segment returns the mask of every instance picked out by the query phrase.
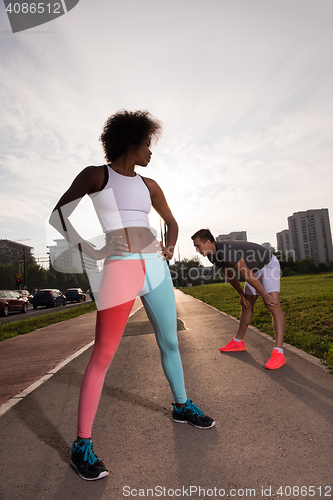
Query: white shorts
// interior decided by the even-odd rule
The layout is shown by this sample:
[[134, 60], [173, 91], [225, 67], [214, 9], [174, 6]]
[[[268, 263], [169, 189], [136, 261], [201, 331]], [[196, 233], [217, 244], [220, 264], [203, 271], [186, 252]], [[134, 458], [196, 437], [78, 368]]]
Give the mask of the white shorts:
[[[276, 292], [280, 292], [280, 284], [281, 270], [279, 262], [275, 255], [273, 255], [271, 261], [265, 266], [261, 269], [256, 272], [254, 272], [255, 276], [259, 279], [267, 293]], [[247, 295], [259, 295], [255, 288], [246, 282], [244, 289], [244, 293]]]

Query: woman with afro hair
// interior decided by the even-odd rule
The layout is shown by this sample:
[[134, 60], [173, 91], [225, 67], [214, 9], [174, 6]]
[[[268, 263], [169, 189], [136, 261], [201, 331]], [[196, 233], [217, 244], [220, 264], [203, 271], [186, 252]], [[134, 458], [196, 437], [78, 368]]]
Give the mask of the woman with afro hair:
[[[198, 428], [205, 429], [214, 427], [215, 421], [206, 415], [186, 396], [182, 364], [178, 347], [176, 310], [173, 286], [166, 260], [172, 258], [178, 234], [178, 225], [158, 184], [152, 179], [140, 176], [135, 170], [136, 166], [147, 167], [151, 158], [151, 142], [159, 137], [162, 125], [146, 111], [129, 112], [121, 110], [107, 119], [100, 137], [108, 164], [100, 166], [90, 166], [81, 171], [56, 205], [49, 222], [74, 246], [81, 252], [96, 260], [105, 259], [97, 300], [97, 315], [94, 348], [82, 380], [79, 401], [77, 439], [73, 442], [71, 462], [81, 478], [88, 480], [96, 480], [108, 475], [108, 470], [92, 449], [91, 432], [106, 373], [119, 344], [136, 297], [140, 296], [148, 317], [152, 324], [161, 356], [162, 366], [175, 400], [173, 404], [172, 419], [177, 422], [190, 424]], [[84, 195], [90, 196], [105, 235], [105, 245], [99, 250], [80, 236], [68, 219]], [[149, 226], [148, 215], [152, 206], [167, 224], [167, 240], [164, 245], [158, 242]]]

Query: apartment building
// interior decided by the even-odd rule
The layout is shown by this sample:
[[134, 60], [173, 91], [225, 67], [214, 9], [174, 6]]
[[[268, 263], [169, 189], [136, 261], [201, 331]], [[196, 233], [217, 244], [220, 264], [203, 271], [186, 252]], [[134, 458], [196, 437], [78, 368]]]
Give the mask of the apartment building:
[[18, 259], [24, 260], [33, 257], [32, 253], [33, 247], [28, 246], [18, 242], [5, 239], [0, 239], [0, 263], [5, 264], [3, 265], [11, 264]]
[[281, 252], [286, 255], [289, 255], [294, 252], [292, 251], [290, 235], [289, 229], [286, 229], [276, 234], [277, 240], [277, 248], [279, 252]]
[[231, 232], [228, 234], [223, 234], [219, 235], [216, 239], [217, 241], [232, 240], [243, 241], [247, 241], [247, 235], [246, 231], [233, 231], [235, 232]]
[[328, 209], [316, 209], [292, 213], [294, 214], [288, 218], [288, 229], [277, 233], [278, 250], [287, 253], [287, 250], [294, 251], [296, 261], [308, 258], [313, 259], [316, 263], [323, 262], [328, 263], [333, 261], [333, 250], [332, 239]]

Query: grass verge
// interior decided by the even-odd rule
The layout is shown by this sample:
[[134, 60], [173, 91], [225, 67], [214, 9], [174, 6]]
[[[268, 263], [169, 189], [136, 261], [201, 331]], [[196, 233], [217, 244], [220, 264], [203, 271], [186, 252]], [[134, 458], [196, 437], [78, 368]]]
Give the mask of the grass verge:
[[[311, 275], [299, 275], [282, 278], [280, 299], [286, 320], [286, 326], [285, 341], [290, 344], [308, 353], [317, 357], [333, 372], [333, 272]], [[198, 286], [190, 288], [181, 288], [182, 291], [238, 319], [240, 315], [239, 296], [229, 284], [218, 283]], [[274, 337], [270, 314], [264, 306], [260, 297], [255, 306], [252, 325]]]
[[72, 308], [62, 312], [52, 313], [19, 321], [4, 323], [0, 326], [0, 341], [37, 330], [46, 326], [71, 319], [87, 313], [96, 310], [96, 305], [93, 301], [93, 303]]

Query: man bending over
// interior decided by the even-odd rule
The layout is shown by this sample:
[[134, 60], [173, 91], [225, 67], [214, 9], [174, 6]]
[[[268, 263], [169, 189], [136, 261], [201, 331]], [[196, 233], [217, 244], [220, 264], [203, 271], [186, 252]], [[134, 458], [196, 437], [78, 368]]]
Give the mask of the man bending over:
[[[237, 334], [228, 344], [220, 348], [220, 352], [245, 351], [244, 337], [247, 329], [252, 319], [254, 305], [259, 294], [261, 296], [266, 307], [272, 315], [273, 326], [275, 338], [275, 345], [271, 357], [264, 367], [268, 369], [278, 369], [286, 363], [283, 351], [283, 342], [285, 327], [285, 318], [279, 301], [280, 287], [280, 265], [278, 259], [266, 248], [258, 244], [249, 242], [228, 240], [222, 241], [217, 241], [208, 229], [201, 229], [191, 237], [197, 251], [202, 255], [207, 257], [210, 261], [223, 271], [228, 282], [233, 286], [240, 296], [240, 304], [242, 308]], [[243, 290], [237, 277], [238, 272], [245, 278], [246, 282]]]

